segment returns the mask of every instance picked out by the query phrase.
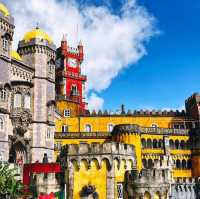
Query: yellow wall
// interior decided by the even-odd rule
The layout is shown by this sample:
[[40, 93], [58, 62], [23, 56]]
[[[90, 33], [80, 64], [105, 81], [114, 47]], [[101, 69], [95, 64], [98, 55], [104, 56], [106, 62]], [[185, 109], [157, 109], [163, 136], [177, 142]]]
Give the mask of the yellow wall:
[[[171, 127], [172, 122], [179, 121], [184, 121], [184, 118], [179, 117], [175, 118], [173, 117], [169, 117], [143, 116], [138, 117], [136, 116], [112, 116], [102, 117], [98, 116], [100, 117], [80, 117], [62, 118], [61, 120], [57, 120], [56, 123], [56, 132], [61, 132], [61, 126], [65, 124], [69, 126], [69, 132], [78, 132], [80, 127], [80, 131], [83, 132], [85, 131], [85, 125], [89, 123], [92, 127], [92, 131], [95, 132], [108, 132], [108, 124], [118, 125], [119, 124], [137, 124], [144, 127], [151, 127], [152, 124], [156, 124], [159, 126], [157, 127], [167, 128]], [[64, 109], [65, 108], [60, 109], [63, 111]]]
[[91, 167], [89, 170], [86, 162], [82, 161], [80, 165], [80, 169], [79, 170], [74, 172], [74, 195], [73, 199], [80, 199], [80, 192], [83, 187], [89, 185], [95, 186], [96, 187], [96, 191], [99, 195], [99, 198], [104, 199], [106, 199], [106, 183], [107, 167], [106, 162], [103, 161], [102, 164], [101, 168], [99, 169], [96, 162], [94, 161], [91, 162]]
[[192, 177], [192, 170], [190, 169], [173, 169], [172, 174], [173, 178], [182, 177], [187, 177], [188, 178]]

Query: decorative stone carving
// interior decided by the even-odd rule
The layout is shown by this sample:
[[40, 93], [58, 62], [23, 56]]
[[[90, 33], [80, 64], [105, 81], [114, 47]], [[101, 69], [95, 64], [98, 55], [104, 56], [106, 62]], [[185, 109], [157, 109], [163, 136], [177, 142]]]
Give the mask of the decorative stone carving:
[[27, 131], [28, 127], [30, 124], [32, 120], [32, 116], [29, 110], [26, 110], [22, 108], [18, 108], [13, 110], [10, 117], [14, 128], [16, 130], [15, 133], [19, 134], [23, 133], [23, 136], [26, 131]]

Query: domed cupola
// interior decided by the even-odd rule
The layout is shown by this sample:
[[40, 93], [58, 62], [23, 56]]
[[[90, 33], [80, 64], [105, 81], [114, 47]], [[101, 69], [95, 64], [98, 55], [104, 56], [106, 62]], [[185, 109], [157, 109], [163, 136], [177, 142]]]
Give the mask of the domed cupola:
[[18, 52], [13, 50], [12, 52], [11, 50], [11, 58], [14, 59], [18, 61], [22, 61], [22, 59], [20, 55], [19, 56]]
[[33, 40], [37, 40], [46, 41], [50, 44], [54, 43], [53, 42], [52, 38], [45, 32], [41, 29], [38, 27], [36, 27], [36, 28], [29, 32], [28, 32], [24, 35], [23, 40], [25, 43], [29, 42]]
[[5, 17], [11, 16], [10, 15], [8, 8], [2, 3], [0, 3], [0, 13]]

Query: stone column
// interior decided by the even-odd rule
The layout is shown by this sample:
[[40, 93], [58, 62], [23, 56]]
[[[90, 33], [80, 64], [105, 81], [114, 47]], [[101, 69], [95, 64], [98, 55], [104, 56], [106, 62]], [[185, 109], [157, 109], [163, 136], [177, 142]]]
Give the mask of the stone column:
[[68, 188], [67, 194], [67, 198], [69, 199], [73, 199], [74, 184], [74, 168], [72, 163], [69, 163], [69, 165], [67, 169], [67, 177], [66, 175], [67, 179], [67, 187], [68, 185], [67, 189]]
[[110, 199], [114, 199], [115, 197], [115, 173], [114, 164], [112, 164], [112, 166], [110, 170], [107, 170], [106, 188], [107, 198]]

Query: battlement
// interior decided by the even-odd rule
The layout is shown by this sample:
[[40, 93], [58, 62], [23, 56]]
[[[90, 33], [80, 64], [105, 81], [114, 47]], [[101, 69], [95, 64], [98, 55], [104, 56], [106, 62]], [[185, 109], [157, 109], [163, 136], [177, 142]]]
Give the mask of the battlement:
[[99, 143], [86, 144], [88, 143], [72, 144], [66, 145], [62, 150], [61, 154], [64, 153], [61, 157], [61, 162], [66, 161], [69, 168], [71, 164], [75, 166], [74, 164], [78, 165], [78, 169], [79, 168], [82, 161], [87, 162], [88, 167], [89, 169], [92, 161], [96, 161], [100, 168], [101, 166], [103, 161], [106, 161], [108, 168], [111, 169], [114, 164], [115, 159], [116, 160], [118, 165], [118, 169], [120, 166], [122, 161], [124, 162], [124, 166], [127, 167], [128, 163], [129, 165], [130, 163], [132, 168], [136, 166], [135, 149], [134, 145], [129, 145], [120, 143], [110, 142], [109, 142], [101, 144]]
[[167, 134], [184, 135], [188, 135], [189, 133], [189, 129], [175, 129], [169, 128], [147, 127], [142, 127], [138, 125], [134, 124], [122, 124], [120, 125], [116, 125], [113, 130], [112, 135], [117, 135], [125, 133], [137, 133], [152, 134], [150, 133], [157, 134]]
[[138, 182], [141, 183], [152, 182], [156, 181], [158, 183], [162, 183], [166, 182], [170, 180], [170, 173], [169, 169], [162, 169], [154, 168], [152, 169], [142, 169], [142, 170], [138, 175]]
[[41, 39], [37, 38], [33, 38], [35, 39], [31, 39], [29, 42], [25, 42], [24, 40], [19, 41], [18, 46], [18, 52], [20, 55], [23, 54], [36, 53], [34, 52], [43, 53], [48, 53], [49, 55], [50, 51], [52, 51], [51, 55], [52, 53], [55, 60], [55, 55], [56, 47], [53, 43], [49, 43], [48, 41]]
[[98, 143], [86, 144], [88, 143], [73, 144], [67, 145], [68, 151], [68, 155], [78, 155], [76, 154], [83, 155], [85, 154], [90, 155], [98, 155], [109, 154], [126, 155], [133, 155], [134, 153], [134, 149], [133, 145], [127, 145], [119, 143], [111, 142], [107, 143], [103, 143], [103, 144]]
[[169, 110], [133, 110], [129, 110], [126, 112], [118, 111], [114, 112], [105, 110], [99, 110], [97, 113], [94, 109], [92, 112], [88, 111], [86, 115], [81, 115], [84, 116], [92, 116], [90, 117], [99, 116], [109, 116], [113, 117], [122, 116], [136, 116], [140, 117], [145, 116], [155, 116], [172, 117], [185, 117], [186, 115], [185, 111], [183, 109], [182, 111], [178, 110], [174, 111], [174, 110], [167, 111]]
[[110, 132], [82, 132], [78, 133], [80, 132], [76, 132], [64, 133], [57, 132], [54, 134], [54, 138], [57, 139], [72, 139], [83, 138], [81, 139], [88, 138], [108, 138], [112, 135], [111, 134]]

